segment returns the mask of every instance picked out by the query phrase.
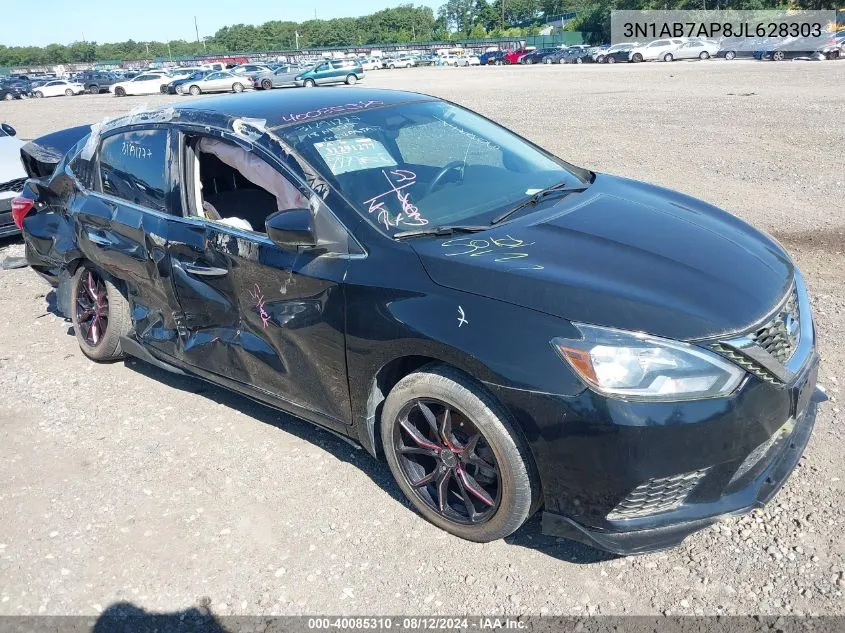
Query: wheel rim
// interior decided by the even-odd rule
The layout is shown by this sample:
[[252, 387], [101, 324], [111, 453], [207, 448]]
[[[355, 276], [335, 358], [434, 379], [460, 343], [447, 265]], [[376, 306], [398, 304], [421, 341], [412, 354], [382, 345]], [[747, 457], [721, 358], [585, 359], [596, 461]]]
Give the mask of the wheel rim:
[[87, 269], [85, 274], [81, 275], [76, 292], [76, 319], [82, 337], [89, 346], [95, 347], [103, 340], [108, 324], [108, 299], [107, 290], [104, 282], [97, 273]]
[[269, 80], [265, 80], [262, 84], [262, 87], [266, 90], [268, 90], [272, 88], [272, 85], [270, 81]]
[[233, 87], [233, 91], [238, 93], [243, 91], [244, 88], [243, 87], [240, 83], [235, 83]]
[[193, 95], [197, 95], [200, 94], [200, 89], [197, 87], [191, 87], [190, 89], [190, 93]]
[[394, 425], [393, 446], [402, 475], [417, 499], [446, 520], [463, 525], [476, 525], [487, 522], [497, 511], [501, 502], [501, 481], [500, 470], [492, 450], [484, 437], [473, 422], [460, 411], [437, 399], [424, 398], [410, 401], [401, 409]]
[[735, 54], [733, 52], [729, 52], [725, 54], [726, 59], [731, 60], [735, 57]]
[[71, 96], [73, 95], [73, 91], [70, 89], [69, 89], [65, 91], [65, 95], [67, 96]]
[[42, 98], [43, 96], [42, 92], [36, 91], [34, 94], [36, 98]]

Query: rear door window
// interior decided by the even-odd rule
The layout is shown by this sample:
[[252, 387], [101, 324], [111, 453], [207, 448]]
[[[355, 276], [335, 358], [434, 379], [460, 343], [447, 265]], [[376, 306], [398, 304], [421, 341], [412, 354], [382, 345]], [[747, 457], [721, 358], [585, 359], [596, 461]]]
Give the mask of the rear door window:
[[153, 130], [141, 130], [117, 134], [107, 137], [102, 143], [99, 155], [99, 169], [102, 193], [136, 204], [156, 210], [166, 211], [168, 134], [167, 130], [155, 129]]

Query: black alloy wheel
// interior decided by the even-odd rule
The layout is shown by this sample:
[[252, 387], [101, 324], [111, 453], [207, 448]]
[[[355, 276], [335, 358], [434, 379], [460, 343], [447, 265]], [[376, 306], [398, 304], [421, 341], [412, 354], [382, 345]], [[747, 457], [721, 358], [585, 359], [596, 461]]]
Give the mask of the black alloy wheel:
[[107, 289], [105, 283], [98, 273], [90, 269], [87, 269], [79, 276], [75, 292], [75, 321], [80, 329], [80, 336], [89, 347], [95, 348], [102, 343], [106, 335], [109, 319], [109, 305]]
[[447, 520], [463, 524], [476, 524], [485, 522], [496, 512], [501, 500], [501, 492], [499, 468], [491, 449], [481, 433], [467, 417], [444, 402], [430, 397], [409, 402], [400, 410], [398, 423], [394, 428], [394, 446], [403, 475], [421, 501]]
[[523, 438], [513, 425], [509, 413], [481, 384], [455, 368], [432, 363], [402, 378], [389, 392], [381, 411], [380, 429], [381, 443], [390, 469], [400, 488], [420, 514], [433, 524], [454, 535], [476, 542], [487, 542], [503, 538], [517, 530], [538, 507], [541, 501], [540, 486], [533, 460]]

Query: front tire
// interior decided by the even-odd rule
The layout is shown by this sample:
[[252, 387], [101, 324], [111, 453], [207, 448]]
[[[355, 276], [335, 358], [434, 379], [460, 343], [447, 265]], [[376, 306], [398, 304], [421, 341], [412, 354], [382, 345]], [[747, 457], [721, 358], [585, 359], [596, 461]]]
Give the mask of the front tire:
[[606, 59], [606, 63], [610, 64], [614, 64], [616, 63], [616, 59], [613, 57], [607, 57]]
[[115, 90], [115, 95], [118, 97], [122, 97], [126, 96], [126, 92], [124, 88], [118, 86]]
[[261, 86], [263, 90], [268, 90], [272, 89], [272, 83], [270, 80], [266, 79], [261, 82]]
[[196, 96], [200, 95], [202, 91], [199, 86], [191, 86], [189, 90], [189, 93], [194, 96]]
[[663, 61], [666, 62], [672, 62], [674, 58], [672, 57], [674, 56], [670, 53], [666, 53], [663, 57]]
[[304, 82], [304, 87], [308, 88], [312, 88], [316, 85], [314, 80], [312, 79], [306, 79]]
[[100, 93], [100, 89], [98, 85], [90, 85], [87, 89], [88, 93], [94, 95], [96, 95]]
[[729, 51], [725, 53], [725, 59], [729, 61], [735, 59], [736, 55], [737, 54], [733, 51]]
[[128, 301], [111, 279], [88, 265], [81, 265], [72, 278], [72, 294], [71, 318], [75, 335], [83, 353], [94, 361], [110, 361], [122, 358], [123, 354], [120, 345], [120, 338], [131, 330], [131, 322]]
[[643, 58], [642, 54], [638, 53], [635, 53], [630, 60], [636, 63], [642, 62]]
[[772, 59], [775, 61], [783, 61], [785, 58], [785, 54], [781, 51], [775, 51], [772, 55]]
[[524, 442], [513, 428], [506, 410], [477, 382], [451, 367], [430, 365], [399, 380], [388, 395], [383, 408], [380, 426], [383, 447], [390, 468], [399, 486], [420, 513], [433, 524], [459, 537], [476, 542], [488, 542], [506, 537], [521, 527], [535, 509], [539, 498], [539, 485], [530, 456]]
[[34, 97], [39, 99], [44, 97], [44, 96], [43, 92], [39, 91], [35, 91], [33, 94]]
[[64, 94], [69, 97], [74, 95], [74, 93], [72, 89], [66, 89]]
[[710, 56], [708, 52], [706, 51], [700, 52], [699, 59], [703, 61], [709, 59]]

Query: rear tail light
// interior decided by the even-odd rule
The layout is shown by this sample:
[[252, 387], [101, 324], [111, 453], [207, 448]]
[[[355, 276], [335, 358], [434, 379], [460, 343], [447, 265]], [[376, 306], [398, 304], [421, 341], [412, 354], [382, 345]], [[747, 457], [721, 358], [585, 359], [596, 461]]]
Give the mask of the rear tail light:
[[12, 200], [11, 207], [13, 220], [16, 226], [20, 229], [22, 229], [22, 224], [25, 217], [33, 208], [35, 204], [35, 201], [22, 197], [17, 197]]

